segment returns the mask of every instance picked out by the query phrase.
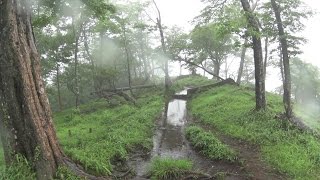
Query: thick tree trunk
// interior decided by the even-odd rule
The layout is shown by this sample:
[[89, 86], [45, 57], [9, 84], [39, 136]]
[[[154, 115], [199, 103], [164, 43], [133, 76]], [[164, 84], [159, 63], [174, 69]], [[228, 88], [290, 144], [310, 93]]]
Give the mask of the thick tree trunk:
[[280, 9], [275, 0], [271, 0], [271, 4], [276, 18], [278, 30], [279, 38], [281, 46], [282, 51], [283, 63], [283, 68], [284, 76], [283, 87], [284, 91], [283, 98], [283, 102], [285, 107], [286, 115], [289, 119], [290, 118], [292, 117], [292, 113], [291, 94], [291, 82], [290, 67], [288, 50], [288, 46], [286, 36], [284, 30], [280, 13]]
[[41, 77], [40, 58], [36, 49], [32, 30], [30, 9], [26, 0], [1, 0], [0, 3], [0, 95], [0, 116], [1, 134], [5, 156], [6, 164], [9, 165], [15, 161], [15, 154], [21, 154], [26, 157], [36, 171], [37, 179], [52, 179], [55, 174], [58, 165], [63, 162], [63, 154], [59, 146], [52, 121], [52, 117], [47, 96], [45, 91], [45, 87]]
[[240, 65], [239, 67], [237, 79], [237, 84], [241, 84], [241, 80], [243, 72], [243, 69], [245, 61], [245, 57], [247, 49], [248, 40], [249, 39], [245, 38], [245, 41], [242, 48], [241, 55]]
[[254, 31], [252, 34], [253, 48], [254, 54], [255, 74], [255, 84], [256, 104], [256, 110], [263, 110], [266, 108], [265, 89], [265, 81], [263, 64], [262, 49], [260, 34], [260, 32], [258, 20], [252, 12], [248, 0], [241, 0], [241, 3], [246, 15], [249, 25], [250, 28]]
[[57, 61], [56, 68], [56, 78], [57, 88], [58, 98], [59, 110], [62, 111], [62, 102], [61, 98], [60, 83], [60, 75], [59, 64]]

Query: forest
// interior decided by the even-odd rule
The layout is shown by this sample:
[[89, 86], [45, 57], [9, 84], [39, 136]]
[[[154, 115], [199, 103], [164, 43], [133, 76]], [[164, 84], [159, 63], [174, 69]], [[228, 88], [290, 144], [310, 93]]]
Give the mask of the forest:
[[[199, 0], [201, 10], [191, 19], [186, 20], [187, 26], [170, 25], [164, 12], [172, 4], [154, 0], [0, 0], [0, 180], [56, 180], [153, 179], [157, 180], [228, 179], [279, 179], [316, 180], [320, 178], [320, 68], [304, 58], [304, 47], [309, 41], [303, 34], [307, 20], [317, 15], [317, 11], [306, 4], [304, 0]], [[180, 4], [171, 15], [183, 13], [184, 4]]]

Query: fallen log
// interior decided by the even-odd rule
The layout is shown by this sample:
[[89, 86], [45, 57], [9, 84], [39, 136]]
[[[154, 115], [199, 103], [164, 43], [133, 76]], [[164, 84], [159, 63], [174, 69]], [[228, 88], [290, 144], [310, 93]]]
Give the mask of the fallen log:
[[152, 88], [156, 87], [156, 85], [137, 85], [139, 86], [125, 87], [118, 88], [112, 89], [104, 89], [97, 92], [93, 92], [95, 93], [104, 92], [111, 92], [122, 91], [126, 91], [136, 89]]

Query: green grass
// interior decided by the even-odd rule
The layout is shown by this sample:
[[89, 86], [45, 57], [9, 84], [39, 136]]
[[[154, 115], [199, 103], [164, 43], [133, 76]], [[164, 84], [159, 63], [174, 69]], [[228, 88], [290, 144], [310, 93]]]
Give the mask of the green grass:
[[0, 142], [0, 170], [4, 165], [4, 154], [1, 141]]
[[0, 169], [0, 179], [3, 180], [32, 180], [36, 179], [35, 173], [32, 172], [29, 162], [23, 157], [20, 156], [16, 156], [16, 162], [11, 166], [7, 168], [2, 167], [2, 169]]
[[309, 134], [301, 132], [286, 122], [275, 118], [278, 113], [283, 111], [283, 108], [280, 97], [272, 94], [267, 94], [268, 99], [268, 110], [259, 112], [254, 111], [255, 101], [254, 92], [241, 87], [225, 86], [216, 88], [198, 95], [189, 103], [189, 108], [194, 116], [200, 119], [203, 123], [213, 126], [221, 131], [222, 133], [260, 145], [264, 159], [280, 171], [286, 173], [293, 179], [320, 179], [320, 144], [319, 140]]
[[183, 159], [179, 159], [161, 158], [157, 157], [152, 160], [152, 162], [150, 172], [152, 176], [152, 179], [158, 180], [175, 179], [180, 179], [186, 172], [191, 170], [193, 165], [192, 166], [192, 162], [189, 160]]
[[194, 86], [194, 87], [206, 85], [212, 84], [216, 82], [216, 80], [209, 79], [205, 77], [197, 75], [198, 76], [191, 76], [185, 77], [174, 82], [174, 83], [171, 88], [172, 89], [176, 92], [182, 90], [186, 87]]
[[[138, 107], [121, 102], [117, 105], [111, 105], [102, 100], [83, 105], [78, 109], [68, 109], [62, 112], [54, 114], [54, 121], [59, 141], [62, 146], [65, 153], [75, 161], [80, 164], [90, 173], [98, 175], [111, 175], [114, 166], [113, 163], [119, 160], [126, 160], [130, 152], [136, 148], [148, 150], [152, 149], [152, 139], [154, 122], [161, 113], [164, 104], [162, 95], [156, 90], [151, 93], [145, 93], [143, 97], [138, 99]], [[0, 173], [4, 178], [0, 179], [7, 179], [17, 173], [17, 179], [34, 179], [34, 176], [25, 164], [21, 164], [5, 170], [1, 170], [1, 162], [0, 165]], [[73, 180], [78, 178], [74, 176], [65, 168], [61, 167], [57, 173], [57, 177], [61, 179], [66, 179]], [[0, 162], [4, 158], [0, 154]]]
[[236, 153], [230, 148], [226, 145], [224, 144], [216, 137], [211, 133], [207, 132], [203, 129], [199, 127], [193, 126], [186, 128], [186, 134], [188, 139], [190, 140], [191, 144], [203, 154], [210, 158], [218, 160], [225, 160], [233, 162], [237, 160]]
[[[144, 149], [151, 149], [152, 145], [152, 136], [154, 121], [162, 110], [163, 104], [163, 98], [156, 94], [147, 98], [140, 99], [138, 103], [141, 107], [135, 107], [131, 105], [123, 105], [112, 108], [99, 108], [93, 111], [87, 109], [93, 105], [86, 105], [78, 110], [70, 110], [55, 115], [55, 120], [58, 137], [65, 153], [73, 159], [79, 162], [84, 166], [85, 170], [100, 175], [111, 175], [113, 168], [112, 161], [124, 160], [128, 157], [128, 153], [135, 148]], [[84, 110], [91, 113], [82, 113]], [[100, 106], [100, 102], [96, 103]]]

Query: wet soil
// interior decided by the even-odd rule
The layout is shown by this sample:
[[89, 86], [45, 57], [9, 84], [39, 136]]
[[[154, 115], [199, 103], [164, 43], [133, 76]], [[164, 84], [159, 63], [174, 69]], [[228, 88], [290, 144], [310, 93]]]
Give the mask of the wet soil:
[[[151, 163], [151, 159], [158, 156], [161, 157], [167, 157], [177, 159], [188, 159], [192, 161], [194, 165], [194, 171], [207, 174], [213, 177], [217, 177], [217, 174], [222, 174], [221, 179], [233, 180], [252, 179], [286, 179], [282, 175], [266, 165], [261, 159], [259, 148], [248, 143], [236, 140], [222, 134], [217, 134], [221, 141], [228, 145], [239, 153], [240, 161], [235, 163], [224, 161], [220, 161], [212, 160], [203, 156], [193, 148], [185, 137], [184, 130], [188, 123], [195, 122], [190, 118], [188, 118], [186, 106], [187, 104], [187, 90], [185, 90], [176, 94], [177, 98], [175, 98], [168, 103], [166, 112], [156, 123], [153, 139], [153, 147], [152, 151], [147, 153], [142, 151], [134, 153], [127, 162], [131, 175], [126, 175], [127, 172], [122, 173], [127, 176], [124, 176], [116, 179], [135, 179], [137, 180], [150, 179], [150, 175], [148, 173], [148, 169]], [[206, 130], [215, 131], [214, 129], [208, 129], [208, 127], [204, 127]]]

